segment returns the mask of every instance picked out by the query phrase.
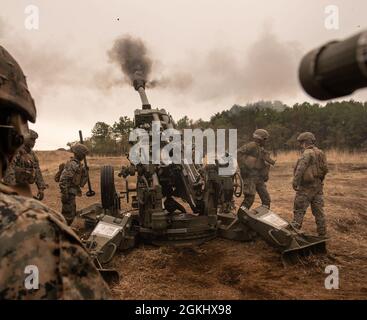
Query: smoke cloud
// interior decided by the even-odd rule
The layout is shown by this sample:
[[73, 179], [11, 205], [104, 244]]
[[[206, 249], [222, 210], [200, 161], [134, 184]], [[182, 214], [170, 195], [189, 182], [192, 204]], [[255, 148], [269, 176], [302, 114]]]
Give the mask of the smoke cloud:
[[207, 100], [216, 101], [228, 97], [232, 97], [234, 101], [242, 100], [261, 99], [281, 99], [287, 97], [293, 97], [299, 93], [299, 89], [297, 77], [297, 69], [302, 53], [300, 44], [296, 42], [281, 42], [276, 35], [269, 30], [264, 30], [256, 42], [250, 45], [247, 50], [240, 55], [228, 50], [218, 49], [211, 50], [207, 55], [202, 58], [194, 65], [188, 61], [187, 66], [195, 76], [195, 82], [192, 88], [193, 95], [200, 101]]
[[[257, 40], [240, 53], [241, 48], [228, 49], [216, 48], [209, 50], [207, 54], [196, 56], [189, 55], [184, 61], [177, 61], [174, 66], [164, 64], [152, 57], [148, 47], [143, 40], [129, 35], [125, 35], [115, 40], [111, 49], [107, 51], [110, 64], [106, 62], [105, 66], [101, 63], [90, 66], [84, 60], [73, 56], [66, 51], [57, 50], [57, 45], [37, 46], [12, 31], [0, 16], [0, 35], [3, 44], [18, 60], [26, 74], [30, 76], [32, 91], [38, 100], [42, 98], [45, 88], [52, 89], [64, 86], [73, 87], [81, 87], [100, 90], [106, 90], [132, 83], [134, 74], [137, 70], [141, 71], [147, 82], [147, 88], [167, 89], [184, 94], [192, 101], [209, 101], [215, 103], [231, 100], [235, 103], [259, 99], [279, 100], [296, 96], [299, 92], [297, 73], [298, 63], [302, 55], [302, 48], [298, 42], [282, 42], [270, 28], [265, 28], [259, 36]], [[94, 65], [100, 65], [100, 69], [96, 69]], [[113, 66], [118, 64], [119, 69]]]
[[[280, 99], [297, 95], [299, 91], [297, 76], [298, 63], [302, 55], [301, 45], [296, 42], [283, 42], [267, 26], [257, 39], [241, 56], [235, 55], [235, 50], [225, 50], [221, 48], [216, 48], [209, 51], [207, 55], [196, 57], [190, 57], [185, 61], [178, 62], [176, 66], [166, 66], [161, 74], [154, 68], [156, 64], [161, 64], [150, 56], [146, 45], [142, 40], [126, 35], [116, 40], [108, 55], [111, 61], [119, 65], [125, 76], [125, 83], [132, 83], [135, 71], [141, 70], [147, 82], [147, 88], [166, 88], [185, 93], [200, 101], [218, 101], [224, 98], [232, 97], [234, 102], [238, 100], [265, 99]], [[124, 81], [109, 71], [99, 75], [100, 87], [109, 88], [122, 85]]]
[[133, 82], [135, 72], [139, 70], [146, 81], [147, 88], [170, 88], [182, 90], [185, 90], [190, 87], [193, 81], [193, 77], [189, 72], [173, 71], [168, 74], [159, 75], [157, 68], [153, 68], [157, 65], [162, 65], [159, 61], [152, 58], [146, 45], [141, 39], [133, 37], [129, 35], [125, 35], [120, 38], [116, 39], [112, 48], [112, 49], [107, 52], [110, 61], [119, 65], [125, 77], [125, 81], [114, 74], [106, 71], [105, 72], [101, 71], [98, 75], [98, 87], [104, 89], [109, 89], [115, 86], [119, 86], [125, 83], [130, 84]]
[[148, 52], [146, 47], [142, 40], [137, 38], [134, 38], [128, 35], [123, 36], [123, 37], [116, 40], [112, 48], [108, 53], [110, 60], [120, 65], [122, 71], [127, 78], [133, 83], [134, 77], [134, 73], [139, 70], [144, 78], [144, 79], [148, 80], [151, 72], [153, 63], [152, 59], [148, 56]]
[[194, 78], [192, 74], [187, 72], [173, 72], [168, 76], [163, 76], [160, 78], [155, 79], [148, 82], [147, 85], [148, 88], [154, 88], [158, 87], [165, 88], [172, 88], [176, 89], [185, 90], [191, 87], [192, 83], [193, 85]]
[[262, 34], [258, 41], [254, 43], [247, 53], [245, 66], [244, 81], [247, 94], [253, 97], [257, 97], [274, 98], [275, 95], [280, 96], [295, 96], [299, 90], [297, 75], [298, 64], [302, 56], [301, 45], [297, 42], [281, 42], [275, 34], [266, 29]]

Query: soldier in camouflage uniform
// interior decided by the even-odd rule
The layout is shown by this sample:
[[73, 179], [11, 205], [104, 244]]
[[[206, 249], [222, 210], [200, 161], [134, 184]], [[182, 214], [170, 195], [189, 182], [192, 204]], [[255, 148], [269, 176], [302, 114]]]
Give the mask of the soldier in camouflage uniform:
[[[109, 290], [77, 236], [67, 225], [62, 215], [48, 208], [38, 201], [31, 198], [29, 185], [8, 186], [0, 182], [0, 299], [102, 299], [109, 298]], [[28, 90], [25, 77], [19, 65], [5, 49], [0, 46], [0, 181], [13, 157], [24, 142], [24, 138], [29, 134], [27, 121], [35, 122], [36, 112], [34, 102]], [[38, 268], [38, 281], [36, 276]]]
[[269, 171], [270, 165], [274, 165], [275, 161], [270, 158], [270, 153], [265, 148], [265, 144], [269, 137], [269, 133], [263, 129], [258, 129], [254, 132], [253, 137], [254, 141], [244, 145], [238, 151], [238, 156], [240, 169], [243, 182], [243, 186], [244, 200], [242, 205], [249, 209], [254, 203], [256, 192], [259, 196], [263, 205], [269, 207], [270, 209], [271, 199], [267, 189], [266, 184], [269, 178]]
[[83, 160], [88, 153], [88, 148], [84, 145], [79, 143], [71, 147], [74, 157], [69, 160], [65, 165], [60, 177], [59, 185], [61, 193], [62, 209], [62, 213], [67, 221], [68, 225], [71, 225], [76, 215], [76, 202], [75, 197], [82, 195], [81, 189], [86, 183], [88, 178], [86, 170], [81, 161]]
[[46, 189], [46, 185], [43, 178], [42, 173], [40, 169], [38, 157], [33, 150], [38, 135], [34, 130], [29, 130], [30, 134], [26, 138], [23, 145], [18, 152], [10, 164], [3, 179], [5, 183], [10, 185], [23, 184], [36, 184], [38, 192], [36, 199], [41, 200], [44, 198], [44, 190]]
[[292, 223], [296, 228], [301, 229], [305, 214], [309, 205], [311, 205], [312, 214], [314, 215], [317, 227], [317, 231], [320, 236], [326, 236], [326, 226], [324, 213], [323, 188], [323, 181], [328, 171], [326, 158], [324, 153], [314, 145], [316, 140], [314, 135], [309, 132], [304, 132], [299, 135], [297, 139], [303, 151], [301, 156], [296, 165], [294, 170], [293, 187], [296, 192], [294, 203], [294, 219]]

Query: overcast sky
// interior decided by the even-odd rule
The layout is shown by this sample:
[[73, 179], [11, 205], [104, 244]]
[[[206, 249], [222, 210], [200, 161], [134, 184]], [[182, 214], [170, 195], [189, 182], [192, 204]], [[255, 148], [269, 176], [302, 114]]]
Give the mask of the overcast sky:
[[[366, 28], [367, 0], [316, 0], [255, 0], [157, 0], [151, 1], [99, 0], [33, 0], [0, 0], [0, 44], [9, 50], [23, 67], [31, 91], [35, 99], [38, 112], [37, 122], [30, 127], [40, 132], [37, 149], [53, 149], [65, 146], [68, 141], [76, 140], [79, 128], [88, 136], [95, 122], [104, 121], [111, 124], [122, 115], [133, 117], [134, 108], [140, 107], [139, 95], [124, 81], [124, 76], [117, 65], [109, 61], [108, 53], [117, 38], [126, 35], [142, 39], [154, 64], [150, 79], [169, 79], [167, 85], [150, 89], [147, 93], [153, 107], [164, 107], [177, 120], [185, 115], [195, 119], [208, 119], [216, 112], [229, 108], [235, 103], [240, 104], [260, 100], [280, 100], [289, 104], [311, 100], [302, 91], [297, 80], [297, 67], [303, 54], [331, 39], [342, 39]], [[39, 7], [39, 30], [27, 30], [23, 24], [27, 16], [24, 11], [30, 3]], [[339, 9], [339, 30], [329, 30], [324, 27], [327, 5], [336, 5]], [[361, 90], [352, 98], [363, 100], [367, 98], [367, 90]]]

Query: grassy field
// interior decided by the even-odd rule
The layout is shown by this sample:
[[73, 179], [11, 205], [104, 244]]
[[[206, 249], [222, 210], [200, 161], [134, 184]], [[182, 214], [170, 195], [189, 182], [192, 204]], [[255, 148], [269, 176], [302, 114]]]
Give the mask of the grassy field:
[[[121, 281], [111, 287], [115, 299], [367, 299], [367, 161], [366, 154], [331, 151], [327, 155], [330, 165], [330, 171], [325, 184], [325, 208], [330, 238], [328, 245], [328, 255], [321, 257], [313, 257], [298, 265], [285, 267], [281, 263], [279, 254], [261, 240], [245, 243], [216, 239], [194, 248], [179, 249], [142, 245], [128, 253], [118, 255], [114, 261], [114, 266], [121, 271]], [[268, 185], [272, 200], [272, 209], [285, 219], [291, 220], [294, 194], [291, 184], [293, 166], [298, 156], [297, 152], [279, 153], [276, 166], [272, 170]], [[38, 152], [42, 169], [49, 188], [46, 192], [44, 202], [56, 210], [60, 210], [60, 196], [57, 184], [52, 180], [59, 164], [70, 158], [70, 153], [59, 151]], [[105, 164], [111, 164], [117, 169], [127, 160], [115, 157], [91, 157], [89, 161], [93, 186], [97, 194], [94, 198], [81, 197], [77, 199], [78, 209], [99, 201], [99, 167]], [[339, 290], [326, 290], [324, 286], [325, 268], [328, 264], [339, 266], [340, 286]], [[315, 225], [313, 217], [309, 211], [305, 218], [304, 229], [309, 233], [315, 233]], [[118, 188], [122, 190], [123, 180], [116, 176]], [[237, 199], [238, 206], [243, 199]], [[258, 198], [255, 205], [259, 204]]]

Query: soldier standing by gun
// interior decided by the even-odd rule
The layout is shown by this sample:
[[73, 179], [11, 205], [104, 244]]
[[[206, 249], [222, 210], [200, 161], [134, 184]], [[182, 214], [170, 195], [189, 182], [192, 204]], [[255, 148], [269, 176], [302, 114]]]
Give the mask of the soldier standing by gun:
[[71, 147], [71, 150], [74, 155], [65, 165], [61, 173], [59, 181], [59, 185], [61, 193], [62, 209], [62, 213], [67, 221], [68, 225], [71, 225], [76, 215], [76, 203], [75, 196], [82, 196], [81, 188], [87, 183], [88, 179], [88, 174], [87, 169], [83, 166], [82, 162], [85, 158], [89, 151], [87, 147], [82, 144], [78, 143]]
[[[0, 182], [0, 299], [104, 299], [109, 298], [109, 290], [77, 236], [66, 224], [61, 214], [50, 209], [40, 202], [31, 198], [29, 185], [9, 186]], [[25, 138], [28, 134], [28, 121], [35, 122], [36, 118], [36, 108], [32, 97], [28, 90], [26, 80], [21, 68], [16, 61], [4, 48], [0, 46], [0, 181], [9, 163], [23, 144]], [[30, 266], [37, 269], [39, 276], [37, 288], [27, 288], [25, 280], [25, 268]]]
[[293, 188], [296, 192], [294, 203], [294, 218], [292, 224], [298, 229], [302, 228], [303, 219], [309, 205], [311, 205], [312, 214], [314, 215], [317, 227], [317, 231], [320, 236], [326, 236], [326, 226], [323, 207], [324, 206], [323, 195], [323, 182], [328, 170], [326, 157], [322, 150], [319, 149], [314, 145], [316, 140], [314, 135], [310, 132], [304, 132], [299, 135], [297, 139], [303, 151], [302, 155], [298, 161], [294, 170]]
[[33, 150], [38, 135], [34, 130], [29, 130], [29, 135], [25, 139], [23, 147], [19, 151], [10, 164], [3, 179], [5, 183], [9, 185], [26, 184], [36, 184], [38, 190], [38, 194], [35, 198], [38, 200], [43, 200], [44, 196], [44, 190], [46, 189], [46, 185], [43, 178], [42, 173], [40, 169], [38, 157]]
[[266, 184], [269, 178], [269, 173], [270, 165], [275, 165], [275, 160], [271, 159], [270, 154], [265, 148], [265, 144], [269, 137], [269, 133], [263, 129], [257, 129], [253, 134], [253, 141], [241, 147], [238, 151], [239, 163], [241, 174], [243, 181], [243, 186], [244, 200], [242, 204], [247, 208], [250, 209], [254, 202], [256, 193], [259, 194], [262, 204], [270, 209], [271, 199], [267, 189]]

